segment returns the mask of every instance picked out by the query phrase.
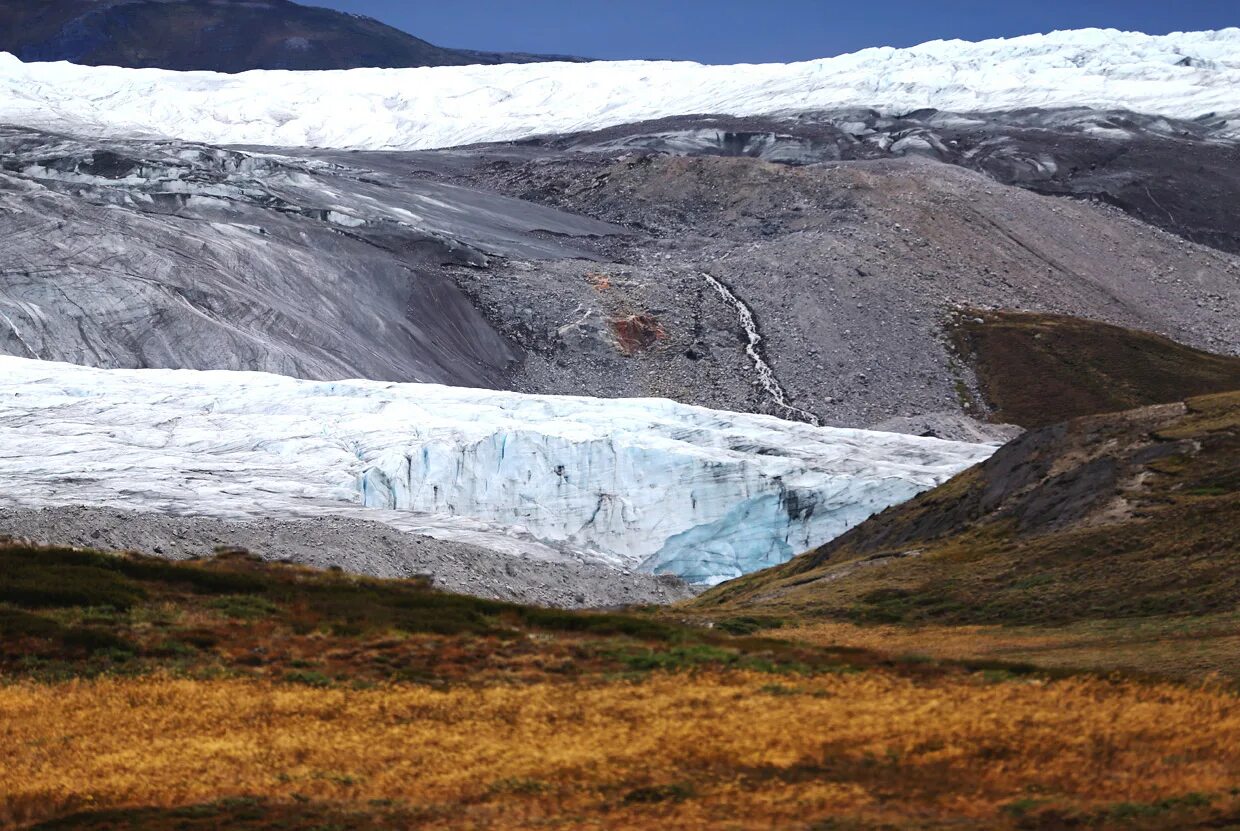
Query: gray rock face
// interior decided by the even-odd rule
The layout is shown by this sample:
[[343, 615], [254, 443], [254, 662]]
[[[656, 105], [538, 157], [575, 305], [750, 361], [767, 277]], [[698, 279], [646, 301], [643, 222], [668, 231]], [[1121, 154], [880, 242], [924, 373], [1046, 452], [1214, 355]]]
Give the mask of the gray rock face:
[[261, 370], [317, 379], [353, 377], [503, 387], [508, 367], [521, 353], [491, 327], [443, 271], [444, 263], [482, 268], [493, 254], [527, 257], [590, 256], [572, 243], [573, 236], [612, 233], [608, 226], [513, 200], [428, 182], [408, 181], [397, 168], [361, 170], [338, 164], [174, 143], [86, 145], [69, 139], [17, 130], [0, 131], [0, 296], [0, 349], [12, 354], [108, 367], [170, 367]]

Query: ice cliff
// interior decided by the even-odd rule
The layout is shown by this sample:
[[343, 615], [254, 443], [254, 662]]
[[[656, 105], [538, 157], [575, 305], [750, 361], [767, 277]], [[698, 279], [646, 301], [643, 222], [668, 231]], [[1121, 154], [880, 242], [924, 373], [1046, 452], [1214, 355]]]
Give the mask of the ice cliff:
[[612, 400], [528, 395], [420, 384], [394, 384], [370, 381], [313, 382], [260, 373], [98, 369], [0, 356], [0, 502], [28, 505], [105, 505], [230, 518], [307, 516], [318, 513], [352, 513], [449, 538], [463, 538], [508, 551], [518, 539], [543, 556], [577, 557], [710, 583], [780, 562], [988, 457], [994, 448], [886, 433], [816, 427], [769, 417], [714, 411], [658, 399]]
[[0, 52], [0, 122], [118, 137], [162, 136], [215, 143], [409, 150], [589, 130], [669, 116], [696, 113], [752, 115], [854, 107], [872, 108], [888, 115], [928, 108], [965, 112], [1077, 106], [1118, 109], [1190, 119], [1230, 120], [1229, 135], [1240, 135], [1240, 28], [1153, 36], [1139, 33], [1092, 29], [982, 41], [936, 41], [905, 49], [871, 48], [852, 54], [796, 64], [705, 66], [693, 63], [636, 61], [303, 72], [255, 71], [235, 75], [25, 63]]

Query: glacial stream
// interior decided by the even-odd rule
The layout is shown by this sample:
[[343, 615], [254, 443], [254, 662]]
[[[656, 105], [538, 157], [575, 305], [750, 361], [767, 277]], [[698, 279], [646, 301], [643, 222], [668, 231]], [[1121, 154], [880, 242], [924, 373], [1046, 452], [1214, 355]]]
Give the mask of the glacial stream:
[[741, 300], [725, 285], [711, 275], [703, 272], [702, 276], [720, 295], [724, 300], [735, 308], [740, 322], [748, 337], [746, 352], [753, 363], [758, 382], [784, 417], [806, 422], [819, 427], [820, 421], [816, 415], [790, 403], [773, 370], [763, 357], [761, 349], [762, 336], [758, 330], [754, 315], [745, 303]]

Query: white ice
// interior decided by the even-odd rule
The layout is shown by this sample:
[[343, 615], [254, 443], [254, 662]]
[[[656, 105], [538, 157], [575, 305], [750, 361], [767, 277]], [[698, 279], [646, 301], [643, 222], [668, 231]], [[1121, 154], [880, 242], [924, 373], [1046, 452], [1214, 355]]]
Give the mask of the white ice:
[[796, 64], [708, 66], [684, 62], [601, 62], [313, 72], [255, 71], [236, 75], [144, 69], [90, 68], [63, 63], [26, 64], [0, 52], [0, 122], [116, 137], [164, 136], [203, 142], [378, 149], [422, 149], [600, 128], [660, 117], [701, 113], [751, 115], [847, 107], [874, 108], [888, 115], [927, 107], [960, 112], [1075, 106], [1122, 109], [1190, 119], [1210, 115], [1232, 120], [1220, 135], [1240, 138], [1240, 27], [1156, 36], [1112, 30], [1087, 29], [976, 42], [936, 41], [905, 49], [871, 48], [852, 54]]
[[287, 518], [329, 513], [357, 516], [520, 554], [571, 556], [710, 583], [781, 562], [990, 456], [994, 447], [859, 430], [824, 428], [763, 416], [722, 412], [656, 399], [615, 400], [527, 395], [431, 385], [367, 381], [313, 382], [259, 373], [172, 370], [107, 370], [0, 356], [0, 502], [30, 506], [84, 504], [231, 518]]

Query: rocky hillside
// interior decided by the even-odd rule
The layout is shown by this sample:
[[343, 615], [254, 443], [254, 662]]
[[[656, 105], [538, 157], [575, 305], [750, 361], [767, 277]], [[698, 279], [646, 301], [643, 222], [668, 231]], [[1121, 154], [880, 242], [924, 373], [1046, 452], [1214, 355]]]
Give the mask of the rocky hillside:
[[748, 156], [678, 156], [619, 147], [593, 150], [540, 144], [412, 153], [236, 149], [181, 142], [98, 141], [8, 127], [0, 132], [1, 308], [0, 349], [10, 354], [102, 366], [264, 370], [318, 379], [416, 380], [542, 393], [664, 397], [719, 409], [767, 413], [830, 425], [862, 426], [933, 415], [933, 424], [907, 428], [948, 438], [977, 439], [962, 415], [987, 416], [987, 397], [943, 329], [953, 309], [1015, 308], [1083, 317], [1156, 333], [1200, 350], [1240, 353], [1240, 258], [1157, 230], [1107, 205], [1039, 195], [938, 160], [915, 156], [794, 166]]
[[875, 517], [836, 540], [776, 568], [724, 584], [698, 601], [703, 610], [781, 611], [864, 622], [1049, 623], [1149, 615], [1203, 615], [1236, 610], [1240, 586], [1240, 393], [1226, 393], [1114, 414], [1089, 417], [1028, 432], [984, 462], [938, 488]]
[[0, 51], [8, 51], [24, 61], [68, 61], [79, 64], [179, 70], [208, 70], [230, 73], [259, 69], [310, 70], [471, 65], [578, 59], [555, 56], [483, 52], [439, 47], [367, 17], [277, 0], [1, 0], [0, 5]]
[[1240, 147], [1226, 135], [1228, 120], [1214, 115], [1190, 120], [1145, 115], [1129, 111], [1071, 107], [1015, 111], [960, 112], [920, 109], [899, 115], [884, 115], [869, 109], [823, 111], [782, 118], [711, 116], [676, 117], [539, 140], [534, 143], [563, 149], [614, 150], [675, 155], [743, 156], [792, 165], [806, 165], [848, 160], [925, 157], [982, 172], [998, 181], [1043, 193], [1099, 201], [1115, 206], [1144, 221], [1196, 242], [1240, 253], [1240, 223], [1228, 208], [1230, 196], [1240, 189]]
[[[1089, 318], [1157, 333], [1198, 349], [1227, 354], [1240, 352], [1240, 330], [1232, 310], [1240, 307], [1240, 259], [1165, 233], [1104, 204], [1045, 196], [1000, 183], [980, 173], [920, 156], [792, 166], [747, 156], [653, 154], [619, 147], [597, 151], [522, 146], [416, 154], [412, 158], [435, 177], [530, 200], [625, 227], [632, 235], [609, 244], [605, 262], [496, 263], [492, 274], [456, 268], [454, 277], [498, 329], [523, 346], [527, 354], [515, 378], [519, 387], [566, 393], [663, 395], [729, 409], [756, 410], [853, 426], [936, 412], [986, 414], [971, 368], [948, 347], [943, 324], [955, 307], [1021, 309]], [[618, 349], [612, 328], [633, 316], [651, 333], [643, 348]], [[744, 350], [753, 342], [748, 322], [760, 338], [755, 346], [779, 383], [778, 395], [758, 382]]]

